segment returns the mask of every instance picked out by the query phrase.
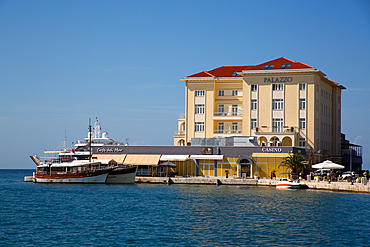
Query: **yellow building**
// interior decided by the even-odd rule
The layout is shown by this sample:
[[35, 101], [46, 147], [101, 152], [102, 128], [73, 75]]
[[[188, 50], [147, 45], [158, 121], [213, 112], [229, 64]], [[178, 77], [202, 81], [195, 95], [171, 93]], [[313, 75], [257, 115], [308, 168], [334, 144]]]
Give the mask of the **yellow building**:
[[[178, 119], [178, 129], [174, 136], [174, 146], [191, 145], [191, 138], [208, 138], [238, 136], [250, 136], [255, 137], [259, 146], [274, 147], [280, 146], [305, 148], [312, 163], [316, 163], [324, 158], [330, 158], [334, 160], [341, 155], [341, 90], [346, 88], [327, 78], [324, 73], [313, 67], [300, 62], [295, 62], [283, 57], [257, 65], [237, 66], [224, 66], [208, 71], [204, 71], [188, 76], [182, 80], [185, 84], [185, 114]], [[269, 156], [263, 158], [268, 163]]]

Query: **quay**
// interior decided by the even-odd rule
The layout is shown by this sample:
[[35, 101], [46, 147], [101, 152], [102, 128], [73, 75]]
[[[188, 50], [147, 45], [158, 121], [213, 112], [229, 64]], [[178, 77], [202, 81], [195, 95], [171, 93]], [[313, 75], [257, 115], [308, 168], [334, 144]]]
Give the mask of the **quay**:
[[[278, 180], [264, 179], [266, 178], [254, 179], [228, 178], [223, 177], [219, 178], [209, 177], [150, 177], [136, 176], [135, 183], [169, 184], [183, 184], [206, 185], [217, 185], [240, 186], [270, 186], [275, 187]], [[365, 184], [353, 182], [352, 186], [350, 182], [344, 181], [336, 182], [338, 181], [333, 181], [329, 183], [328, 181], [304, 181], [310, 189], [324, 190], [342, 192], [370, 193], [370, 183]]]
[[[278, 180], [274, 180], [264, 178], [256, 179], [251, 179], [229, 178], [222, 177], [218, 178], [212, 177], [152, 177], [136, 176], [135, 183], [141, 183], [164, 184], [183, 184], [206, 185], [211, 185], [244, 186], [268, 186], [275, 187]], [[352, 186], [350, 182], [344, 181], [336, 182], [338, 181], [333, 181], [329, 183], [328, 181], [304, 181], [310, 189], [324, 190], [342, 192], [370, 193], [370, 183], [363, 184], [354, 182]], [[26, 176], [24, 179], [25, 182], [33, 182], [32, 176]]]

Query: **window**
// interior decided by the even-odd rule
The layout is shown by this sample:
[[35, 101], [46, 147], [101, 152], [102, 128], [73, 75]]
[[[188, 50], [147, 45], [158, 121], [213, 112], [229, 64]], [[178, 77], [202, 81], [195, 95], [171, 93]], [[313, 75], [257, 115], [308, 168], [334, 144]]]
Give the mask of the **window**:
[[275, 65], [264, 65], [263, 69], [272, 69], [274, 66]]
[[224, 133], [224, 123], [218, 123], [218, 133]]
[[253, 85], [251, 85], [251, 91], [257, 91], [257, 85], [255, 84]]
[[238, 123], [237, 122], [233, 122], [232, 125], [232, 131], [233, 133], [237, 133], [238, 129]]
[[251, 110], [256, 110], [257, 108], [257, 100], [251, 100]]
[[283, 109], [283, 99], [273, 99], [273, 100], [272, 104], [273, 110], [279, 110]]
[[204, 132], [204, 122], [195, 122], [195, 131], [198, 132]]
[[243, 72], [241, 71], [234, 71], [231, 76], [233, 77], [236, 76], [240, 76], [240, 74], [238, 74]]
[[224, 96], [224, 90], [219, 90], [218, 92], [218, 96]]
[[195, 107], [195, 114], [204, 114], [204, 104], [196, 104]]
[[205, 91], [203, 90], [198, 90], [196, 91], [195, 92], [195, 96], [204, 96], [205, 95]]
[[232, 114], [233, 116], [237, 116], [238, 106], [239, 105], [232, 105]]
[[306, 104], [305, 99], [300, 99], [299, 102], [299, 109], [306, 109]]
[[283, 84], [272, 84], [273, 90], [283, 90]]
[[306, 145], [305, 138], [299, 138], [299, 146], [301, 147], [305, 147]]
[[291, 66], [291, 64], [282, 64], [280, 67], [280, 69], [289, 69]]
[[306, 84], [304, 83], [300, 83], [299, 86], [299, 90], [306, 90]]
[[257, 119], [251, 119], [251, 129], [256, 129], [257, 125]]
[[299, 118], [299, 128], [301, 129], [305, 129], [306, 127], [306, 125], [305, 118], [301, 118], [300, 120]]
[[283, 119], [273, 119], [273, 125], [272, 132], [282, 132], [283, 130]]
[[232, 92], [232, 96], [237, 96], [238, 94], [238, 90], [233, 90]]
[[272, 137], [270, 140], [270, 146], [281, 146], [281, 141], [280, 143], [279, 138], [275, 137]]
[[219, 105], [218, 108], [219, 115], [222, 116], [224, 113], [224, 105]]

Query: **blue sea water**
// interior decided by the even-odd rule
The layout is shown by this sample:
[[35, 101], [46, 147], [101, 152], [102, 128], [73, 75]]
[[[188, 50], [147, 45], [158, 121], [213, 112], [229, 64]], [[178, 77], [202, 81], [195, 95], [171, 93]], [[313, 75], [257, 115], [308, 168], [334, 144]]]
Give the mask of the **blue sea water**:
[[339, 193], [313, 190], [278, 190], [268, 187], [227, 186], [163, 185], [153, 184], [113, 185], [37, 184], [23, 182], [24, 176], [32, 174], [32, 170], [0, 170], [0, 246], [370, 246], [370, 194]]

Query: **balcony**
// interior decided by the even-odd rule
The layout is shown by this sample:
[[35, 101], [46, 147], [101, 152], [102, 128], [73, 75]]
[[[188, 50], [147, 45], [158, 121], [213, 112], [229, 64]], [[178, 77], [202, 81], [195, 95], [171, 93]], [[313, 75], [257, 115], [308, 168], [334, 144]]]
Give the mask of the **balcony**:
[[213, 132], [215, 135], [216, 136], [223, 136], [236, 135], [240, 135], [242, 134], [242, 130], [222, 130], [216, 129], [218, 130], [214, 130]]
[[299, 132], [299, 128], [291, 126], [261, 126], [259, 127], [255, 127], [257, 128], [251, 130], [251, 134], [252, 136], [256, 136], [258, 139], [258, 144], [261, 146], [293, 146], [298, 145]]
[[174, 135], [177, 136], [184, 136], [185, 134], [185, 130], [175, 130], [175, 131]]
[[279, 126], [259, 126], [261, 127], [257, 127], [251, 131], [253, 134], [253, 130], [255, 135], [274, 134], [285, 134], [287, 135], [296, 134], [300, 131], [299, 130], [297, 127], [289, 126], [277, 127]]
[[214, 118], [215, 120], [228, 119], [228, 120], [235, 119], [240, 119], [241, 121], [242, 117], [242, 112], [214, 112]]

